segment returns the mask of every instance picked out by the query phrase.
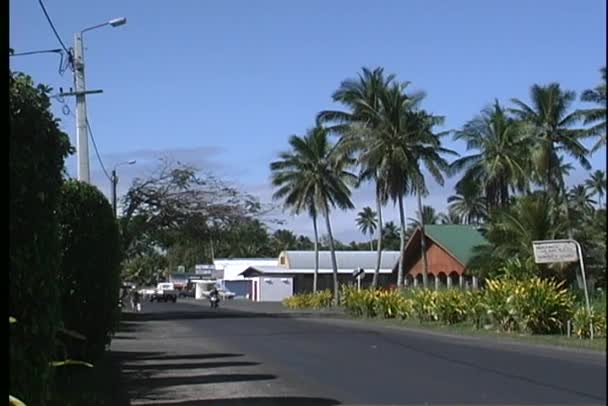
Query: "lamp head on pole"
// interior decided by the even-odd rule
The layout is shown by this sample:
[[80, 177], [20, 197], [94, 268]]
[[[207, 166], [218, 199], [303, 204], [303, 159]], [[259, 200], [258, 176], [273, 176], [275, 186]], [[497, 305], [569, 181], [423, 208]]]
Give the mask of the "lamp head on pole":
[[123, 17], [119, 18], [113, 19], [108, 22], [112, 27], [117, 27], [123, 25], [127, 23], [127, 19], [126, 17]]

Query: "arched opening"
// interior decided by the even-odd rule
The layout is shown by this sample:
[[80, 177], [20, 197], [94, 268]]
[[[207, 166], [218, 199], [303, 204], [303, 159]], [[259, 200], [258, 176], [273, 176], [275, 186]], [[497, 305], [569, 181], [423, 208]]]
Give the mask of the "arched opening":
[[447, 286], [447, 277], [446, 273], [442, 272], [441, 272], [437, 275], [438, 283], [438, 288], [446, 288]]
[[414, 277], [410, 274], [408, 273], [405, 277], [405, 286], [408, 287], [412, 287], [414, 284]]
[[423, 278], [422, 274], [418, 273], [414, 278], [414, 286], [418, 287], [422, 287], [423, 285]]
[[459, 287], [459, 279], [460, 281], [459, 275], [456, 271], [452, 271], [448, 276], [448, 282], [451, 287]]
[[436, 287], [436, 277], [434, 274], [430, 273], [428, 275], [428, 288], [433, 289]]

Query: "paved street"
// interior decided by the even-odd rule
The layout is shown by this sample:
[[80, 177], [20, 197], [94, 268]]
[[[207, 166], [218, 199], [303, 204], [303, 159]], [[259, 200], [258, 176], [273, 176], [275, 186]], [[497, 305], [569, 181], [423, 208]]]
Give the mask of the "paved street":
[[213, 311], [203, 306], [179, 302], [175, 304], [146, 304], [142, 314], [125, 314], [124, 330], [115, 337], [112, 346], [115, 356], [123, 361], [123, 368], [133, 405], [248, 405], [284, 404], [291, 405], [374, 404], [606, 404], [606, 358], [598, 353], [553, 349], [498, 343], [489, 339], [472, 339], [367, 325], [361, 321], [292, 318], [284, 314], [273, 317], [263, 313], [244, 312], [248, 306], [238, 303]]

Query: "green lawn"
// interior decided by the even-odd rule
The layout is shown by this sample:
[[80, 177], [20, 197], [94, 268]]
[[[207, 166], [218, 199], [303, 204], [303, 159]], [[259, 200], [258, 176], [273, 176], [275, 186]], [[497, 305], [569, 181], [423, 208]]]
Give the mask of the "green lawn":
[[448, 326], [438, 322], [427, 322], [421, 323], [414, 320], [382, 319], [378, 318], [365, 319], [370, 322], [393, 326], [397, 326], [414, 329], [436, 331], [451, 334], [456, 334], [465, 336], [484, 337], [495, 338], [500, 340], [511, 341], [526, 342], [535, 344], [554, 345], [564, 347], [584, 349], [606, 352], [606, 346], [607, 342], [605, 337], [592, 340], [584, 339], [580, 339], [574, 336], [570, 337], [563, 335], [537, 335], [514, 333], [507, 333], [483, 329], [477, 330], [471, 323], [466, 322]]

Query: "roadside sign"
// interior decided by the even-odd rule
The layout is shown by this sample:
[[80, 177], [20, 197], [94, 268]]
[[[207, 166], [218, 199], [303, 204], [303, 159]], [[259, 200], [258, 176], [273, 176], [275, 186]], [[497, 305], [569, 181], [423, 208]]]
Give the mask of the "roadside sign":
[[[578, 261], [580, 267], [581, 275], [585, 297], [586, 307], [588, 314], [591, 314], [590, 304], [582, 249], [579, 243], [576, 240], [570, 239], [568, 240], [551, 240], [533, 241], [533, 247], [535, 262], [539, 264], [562, 262], [573, 262]], [[590, 337], [592, 340], [594, 336], [593, 327], [593, 319], [590, 317]]]
[[545, 241], [533, 241], [533, 247], [535, 262], [539, 264], [562, 262], [575, 262], [579, 260], [578, 252], [576, 244], [571, 240], [547, 240]]

